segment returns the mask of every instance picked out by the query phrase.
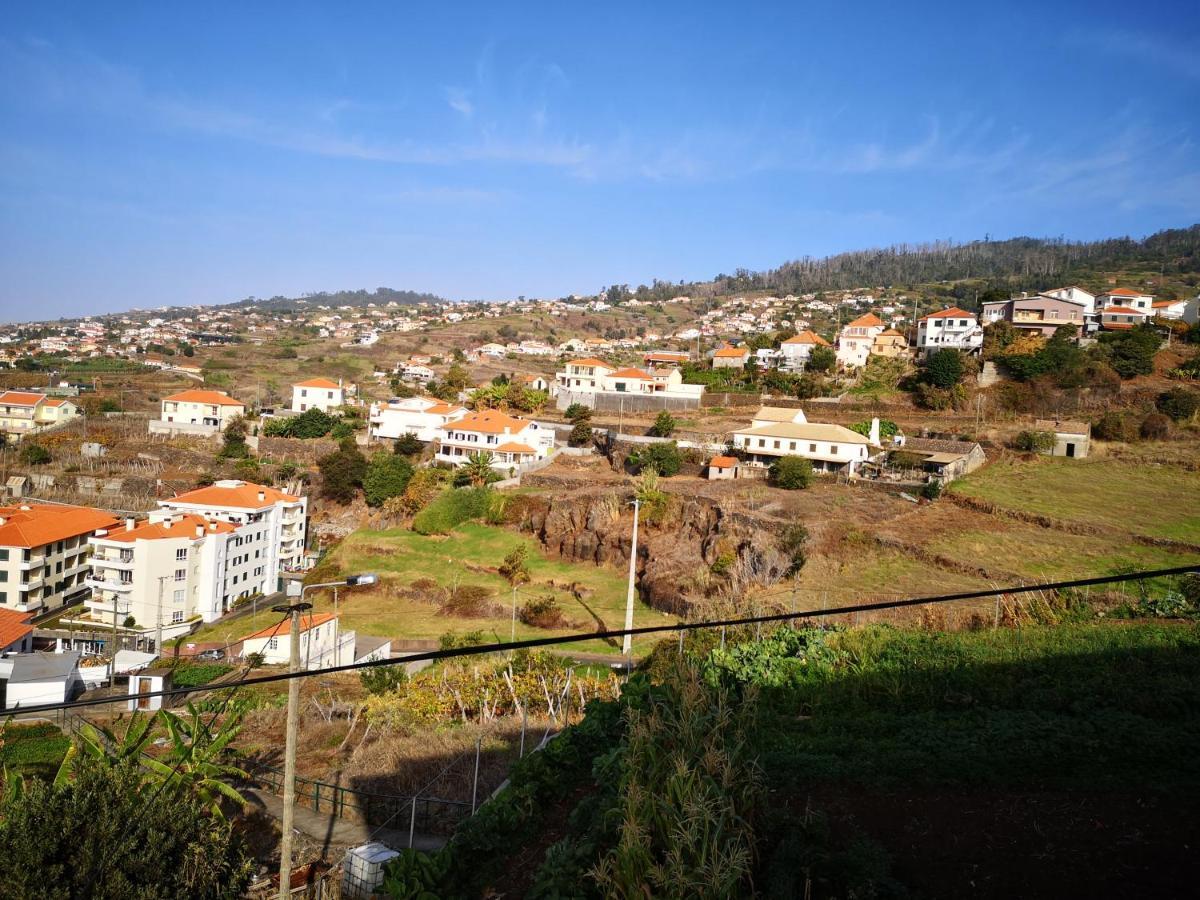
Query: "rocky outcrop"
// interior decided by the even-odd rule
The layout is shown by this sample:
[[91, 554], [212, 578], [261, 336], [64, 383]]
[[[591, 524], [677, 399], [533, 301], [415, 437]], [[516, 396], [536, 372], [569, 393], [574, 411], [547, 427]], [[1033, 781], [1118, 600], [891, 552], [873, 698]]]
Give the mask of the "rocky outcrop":
[[[781, 579], [791, 563], [772, 538], [782, 524], [723, 509], [719, 502], [705, 497], [672, 495], [661, 523], [641, 522], [636, 571], [640, 596], [653, 607], [673, 613], [685, 613], [694, 600], [724, 591], [735, 592], [754, 584], [767, 585]], [[631, 493], [625, 489], [587, 491], [564, 495], [524, 498], [515, 524], [535, 535], [548, 552], [573, 560], [612, 565], [628, 565], [632, 527]]]

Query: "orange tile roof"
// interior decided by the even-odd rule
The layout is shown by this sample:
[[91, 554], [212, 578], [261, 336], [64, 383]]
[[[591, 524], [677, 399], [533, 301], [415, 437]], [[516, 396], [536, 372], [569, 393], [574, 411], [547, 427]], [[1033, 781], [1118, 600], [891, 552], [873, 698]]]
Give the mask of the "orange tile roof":
[[21, 613], [9, 610], [0, 610], [0, 650], [7, 648], [21, 640], [34, 630], [29, 623], [32, 613]]
[[103, 537], [104, 540], [124, 543], [139, 540], [152, 540], [178, 538], [194, 538], [198, 526], [206, 533], [224, 534], [236, 531], [236, 525], [224, 522], [209, 522], [199, 515], [184, 515], [171, 523], [144, 521], [131, 529], [119, 527]]
[[1146, 315], [1145, 310], [1139, 310], [1126, 307], [1114, 306], [1103, 308], [1102, 315], [1106, 315], [1114, 313], [1119, 314]]
[[870, 327], [883, 325], [882, 321], [872, 313], [868, 313], [850, 322], [846, 327]]
[[0, 527], [0, 546], [32, 548], [81, 535], [88, 535], [98, 529], [114, 527], [120, 520], [103, 510], [86, 507], [44, 504], [0, 507], [0, 518], [5, 522]]
[[902, 333], [893, 328], [889, 328], [879, 334], [878, 337], [890, 336], [901, 337], [905, 337]]
[[589, 357], [580, 359], [572, 360], [565, 364], [569, 366], [600, 366], [612, 369], [611, 365], [601, 360]]
[[427, 408], [424, 412], [429, 414], [440, 415], [445, 415], [464, 408], [462, 406], [451, 404], [441, 401], [437, 401], [434, 405]]
[[714, 353], [714, 358], [739, 358], [748, 354], [749, 350], [744, 347], [737, 348], [728, 346], [717, 349]]
[[[250, 509], [259, 509], [277, 502], [294, 502], [301, 498], [290, 495], [271, 487], [247, 482], [241, 482], [234, 486], [226, 486], [218, 484], [199, 488], [176, 496], [165, 503], [172, 505], [181, 503], [204, 506], [227, 507]], [[260, 501], [258, 497], [259, 492], [264, 493], [265, 498]]]
[[609, 377], [616, 378], [630, 378], [644, 380], [652, 380], [652, 376], [642, 370], [634, 368], [625, 368], [612, 373]]
[[494, 449], [499, 452], [536, 454], [537, 451], [533, 448], [518, 442], [507, 442]]
[[511, 417], [497, 410], [489, 409], [469, 413], [466, 417], [440, 427], [445, 430], [458, 430], [497, 434], [503, 433], [506, 428], [513, 434], [519, 433], [529, 424], [527, 421]]
[[319, 377], [296, 383], [292, 386], [297, 387], [305, 387], [329, 389], [340, 389], [340, 385], [328, 379]]
[[1136, 297], [1151, 296], [1142, 292], [1141, 292], [1123, 288], [1116, 288], [1109, 291], [1103, 292], [1102, 295], [1115, 296]]
[[9, 390], [0, 394], [0, 404], [12, 406], [35, 406], [40, 402], [45, 400], [45, 394], [39, 393], [16, 391]]
[[1151, 305], [1154, 308], [1162, 308], [1171, 306], [1186, 301], [1176, 300], [1161, 300], [1157, 301], [1153, 301]]
[[193, 389], [184, 391], [162, 398], [165, 401], [198, 403], [202, 404], [228, 406], [245, 406], [242, 402], [234, 399], [227, 395], [217, 391]]
[[711, 467], [718, 468], [731, 468], [737, 466], [737, 458], [730, 456], [717, 456], [712, 458], [709, 464]]
[[814, 344], [828, 347], [832, 345], [819, 335], [809, 329], [783, 341], [782, 344]]
[[45, 405], [49, 407], [58, 407], [63, 405], [69, 401], [65, 398], [50, 398], [45, 401]]
[[956, 318], [965, 317], [974, 318], [974, 314], [956, 307], [951, 307], [938, 312], [932, 313], [925, 316], [921, 317], [921, 321], [936, 318]]
[[[246, 636], [242, 640], [244, 641], [290, 635], [290, 621], [285, 620]], [[332, 613], [316, 613], [301, 616], [300, 623], [300, 629], [301, 633], [326, 623], [337, 617]]]

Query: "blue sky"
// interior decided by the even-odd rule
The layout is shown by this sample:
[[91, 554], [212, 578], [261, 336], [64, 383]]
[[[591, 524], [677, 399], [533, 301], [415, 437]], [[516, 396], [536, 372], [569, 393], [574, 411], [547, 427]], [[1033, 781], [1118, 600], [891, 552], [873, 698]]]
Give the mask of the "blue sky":
[[593, 292], [608, 283], [706, 277], [738, 267], [765, 268], [793, 258], [896, 242], [1029, 235], [1084, 238], [1143, 233], [1200, 222], [1200, 8], [1195, 3], [913, 4], [880, 3], [682, 4], [389, 4], [6, 4], [0, 32], [0, 318], [9, 320], [378, 285], [425, 290], [465, 299]]

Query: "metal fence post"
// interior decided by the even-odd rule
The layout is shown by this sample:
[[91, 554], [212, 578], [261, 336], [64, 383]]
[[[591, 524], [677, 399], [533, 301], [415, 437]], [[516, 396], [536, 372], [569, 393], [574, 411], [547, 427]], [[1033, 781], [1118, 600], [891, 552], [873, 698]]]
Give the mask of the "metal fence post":
[[524, 757], [527, 722], [527, 706], [522, 704], [522, 721], [520, 737], [520, 742], [519, 759]]
[[412, 807], [410, 821], [409, 844], [409, 849], [413, 848], [415, 827], [416, 811], [417, 795], [414, 795], [412, 799]]
[[480, 762], [481, 746], [482, 739], [480, 738], [477, 742], [472, 793], [472, 804], [471, 809], [472, 815], [476, 812], [477, 793], [478, 779]]
[[726, 626], [721, 626], [721, 633], [720, 646], [723, 651], [725, 649], [726, 637]]

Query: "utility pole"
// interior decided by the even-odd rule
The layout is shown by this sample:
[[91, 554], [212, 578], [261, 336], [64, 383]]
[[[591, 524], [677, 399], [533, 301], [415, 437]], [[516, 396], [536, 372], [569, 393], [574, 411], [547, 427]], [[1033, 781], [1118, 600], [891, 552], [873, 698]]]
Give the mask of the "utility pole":
[[156, 655], [162, 657], [162, 637], [163, 625], [162, 621], [163, 611], [163, 604], [164, 582], [168, 576], [158, 576], [158, 591], [157, 606], [156, 627], [155, 650]]
[[[625, 619], [625, 632], [633, 629], [636, 564], [639, 514], [640, 503], [636, 496], [633, 501], [634, 511], [634, 516], [631, 547]], [[627, 633], [623, 638], [623, 655], [630, 657], [632, 636]]]
[[[292, 866], [292, 845], [295, 798], [296, 745], [298, 741], [300, 679], [292, 678], [288, 683], [287, 718], [286, 731], [280, 869], [280, 899], [285, 900], [290, 896], [290, 877]], [[291, 618], [289, 656], [289, 671], [293, 673], [299, 671], [300, 653], [300, 628], [302, 611], [312, 608], [312, 604], [303, 602], [287, 606], [273, 607], [274, 611], [288, 612]]]

